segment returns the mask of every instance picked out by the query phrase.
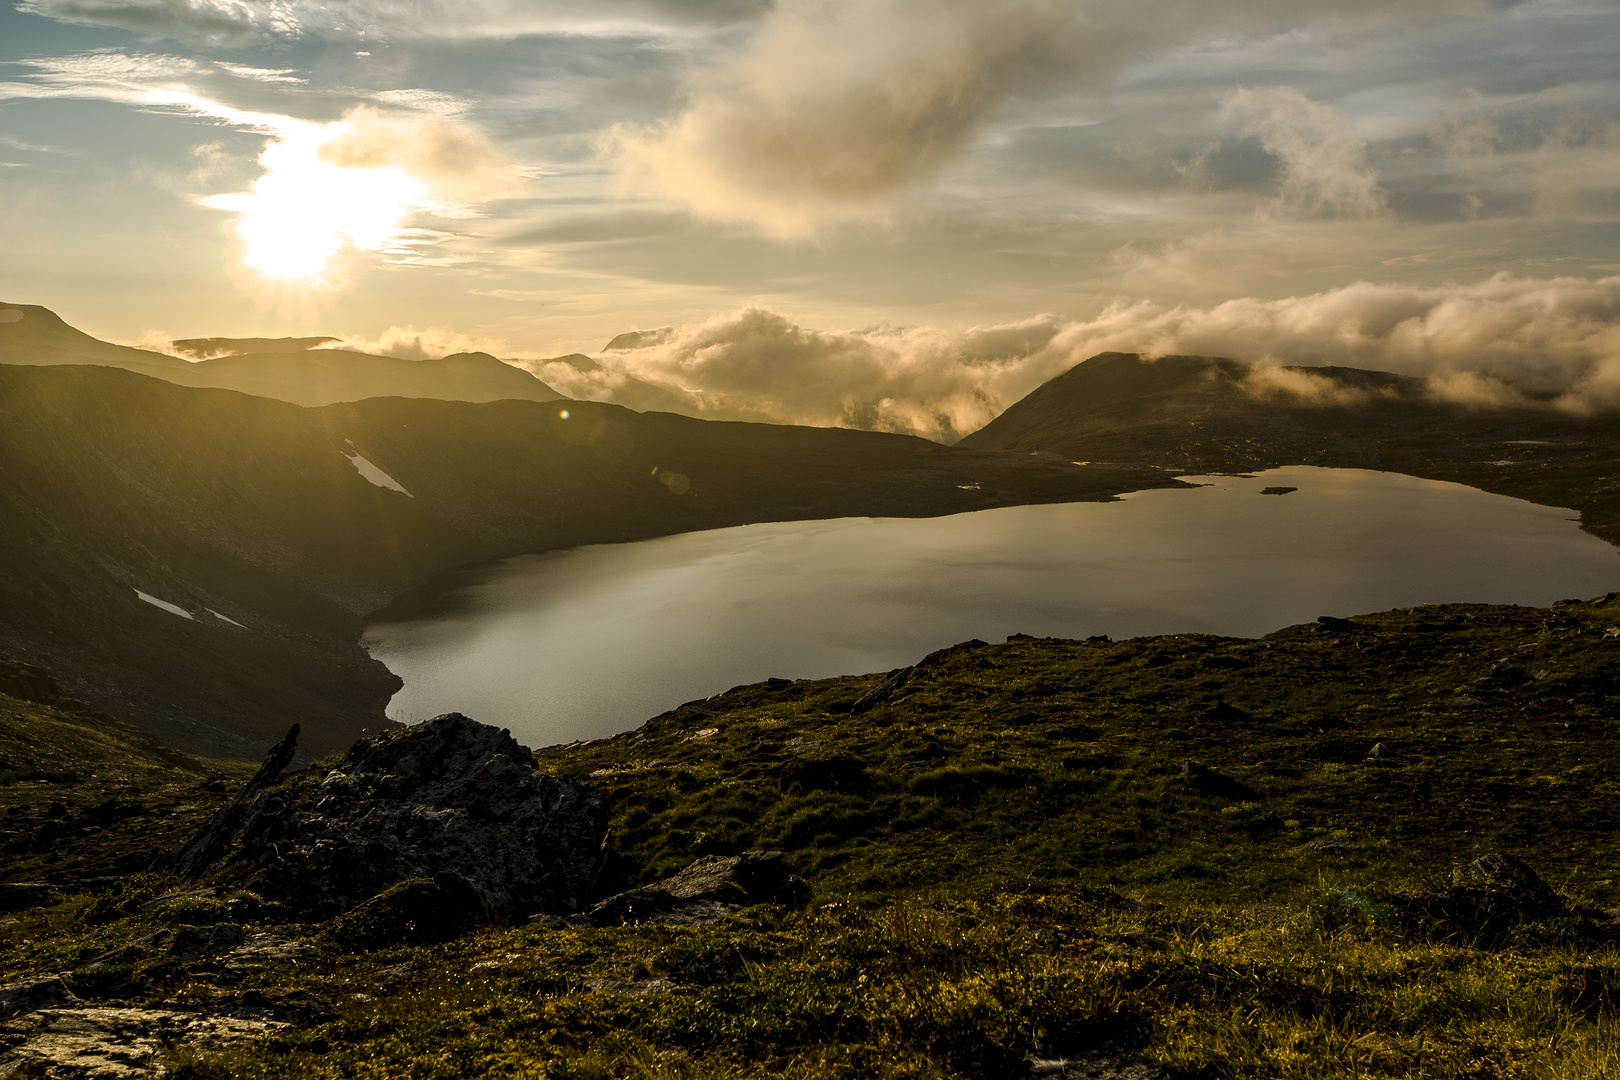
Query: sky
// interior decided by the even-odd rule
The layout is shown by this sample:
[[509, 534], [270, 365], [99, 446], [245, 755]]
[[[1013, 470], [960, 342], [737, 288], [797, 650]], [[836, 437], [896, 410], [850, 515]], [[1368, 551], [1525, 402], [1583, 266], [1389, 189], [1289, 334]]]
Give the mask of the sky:
[[[369, 349], [418, 358], [471, 348], [531, 361], [580, 351], [600, 358], [603, 371], [531, 365], [566, 393], [609, 399], [631, 377], [671, 389], [697, 414], [905, 430], [950, 442], [1048, 378], [1100, 350], [1215, 353], [1263, 363], [1351, 364], [1425, 375], [1438, 393], [1485, 408], [1533, 399], [1588, 412], [1620, 403], [1620, 1], [1548, 0], [548, 0], [0, 0], [0, 301], [43, 304], [96, 337], [139, 345], [183, 337], [329, 334]], [[666, 327], [645, 349], [602, 353], [614, 335]]]

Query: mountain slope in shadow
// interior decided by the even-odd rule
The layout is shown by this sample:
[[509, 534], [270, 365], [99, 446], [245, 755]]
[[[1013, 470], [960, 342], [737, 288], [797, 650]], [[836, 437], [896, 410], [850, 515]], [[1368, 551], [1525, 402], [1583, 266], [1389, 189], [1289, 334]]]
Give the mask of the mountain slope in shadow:
[[1081, 469], [1030, 457], [949, 448], [911, 437], [877, 433], [702, 421], [599, 404], [375, 398], [312, 409], [230, 391], [189, 388], [106, 366], [0, 366], [0, 651], [52, 669], [70, 692], [188, 753], [258, 753], [297, 719], [313, 752], [337, 750], [377, 723], [397, 680], [356, 644], [365, 615], [459, 567], [521, 553], [762, 521], [874, 514], [923, 516], [1020, 503], [1096, 498], [1172, 482], [1157, 470]]
[[228, 389], [312, 407], [373, 397], [389, 396], [482, 402], [508, 399], [551, 401], [563, 396], [530, 373], [484, 353], [459, 353], [436, 360], [414, 361], [341, 349], [309, 347], [337, 339], [187, 339], [175, 345], [194, 354], [227, 353], [198, 361], [102, 342], [73, 328], [48, 309], [36, 306], [0, 304], [0, 363], [35, 366], [96, 365], [118, 367], [186, 386]]
[[1383, 372], [1333, 367], [1260, 370], [1230, 359], [1174, 356], [1149, 361], [1135, 354], [1103, 353], [1048, 381], [957, 445], [966, 448], [1061, 455], [1064, 459], [1136, 467], [1150, 464], [1183, 472], [1241, 472], [1292, 464], [1376, 469], [1457, 482], [1543, 504], [1579, 509], [1584, 529], [1620, 545], [1620, 418], [1604, 414], [1580, 417], [1536, 401], [1509, 407], [1474, 407], [1436, 398], [1424, 380]]

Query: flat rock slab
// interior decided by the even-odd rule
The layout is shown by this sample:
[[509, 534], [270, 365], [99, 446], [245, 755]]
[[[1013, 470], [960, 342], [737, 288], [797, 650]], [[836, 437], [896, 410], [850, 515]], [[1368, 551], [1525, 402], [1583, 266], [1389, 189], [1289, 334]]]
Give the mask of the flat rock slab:
[[35, 1014], [38, 1023], [33, 1035], [0, 1059], [0, 1077], [43, 1077], [52, 1080], [130, 1080], [161, 1075], [160, 1053], [167, 1045], [182, 1044], [214, 1049], [245, 1041], [286, 1025], [276, 1021], [244, 1019], [176, 1010], [89, 1007], [45, 1010]]
[[751, 904], [770, 903], [801, 904], [809, 892], [803, 881], [792, 874], [779, 852], [764, 851], [732, 856], [705, 856], [670, 878], [610, 897], [568, 921], [569, 926], [601, 926], [649, 923], [676, 925], [704, 925]]

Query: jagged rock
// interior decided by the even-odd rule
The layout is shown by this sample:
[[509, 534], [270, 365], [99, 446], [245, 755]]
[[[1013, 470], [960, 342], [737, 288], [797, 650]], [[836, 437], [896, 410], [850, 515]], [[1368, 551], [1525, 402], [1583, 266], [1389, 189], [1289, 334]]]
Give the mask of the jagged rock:
[[676, 875], [653, 884], [613, 896], [568, 921], [568, 925], [601, 926], [641, 923], [702, 924], [752, 904], [767, 903], [798, 904], [808, 897], [808, 888], [783, 862], [782, 852], [768, 851], [732, 856], [710, 856], [700, 859]]
[[159, 1075], [159, 1052], [176, 1043], [211, 1049], [226, 1047], [288, 1025], [280, 1022], [176, 1010], [105, 1008], [50, 1009], [36, 1014], [38, 1023], [22, 1043], [0, 1058], [0, 1078], [23, 1077], [51, 1080], [131, 1080]]
[[17, 981], [0, 986], [0, 1015], [13, 1015], [32, 1012], [46, 1007], [77, 1004], [78, 999], [59, 976], [52, 975]]
[[1559, 903], [1556, 895], [1528, 865], [1513, 856], [1493, 851], [1467, 864], [1456, 864], [1453, 868], [1453, 884], [1457, 886], [1485, 886], [1503, 889], [1543, 905], [1554, 906]]
[[915, 666], [892, 670], [886, 677], [870, 688], [851, 705], [850, 712], [857, 714], [864, 713], [882, 703], [907, 684], [918, 673]]
[[930, 653], [913, 666], [893, 670], [854, 702], [849, 711], [856, 714], [865, 712], [883, 703], [925, 671], [938, 666], [960, 653], [988, 647], [987, 643], [977, 638]]
[[[507, 733], [456, 713], [357, 742], [332, 770], [246, 791], [173, 856], [169, 863], [189, 866], [188, 878], [229, 879], [303, 916], [329, 917], [340, 914], [402, 882], [444, 874], [459, 875], [476, 892], [485, 911], [495, 919], [541, 910], [565, 915], [578, 910], [600, 858], [606, 813], [599, 793], [590, 784], [554, 778], [537, 771], [531, 754]], [[217, 853], [200, 865], [187, 853], [205, 849]]]
[[296, 753], [296, 742], [301, 725], [293, 724], [287, 736], [270, 749], [258, 772], [229, 804], [216, 813], [199, 833], [182, 846], [155, 861], [152, 869], [171, 871], [188, 880], [194, 880], [225, 853], [248, 813], [255, 795], [276, 780]]

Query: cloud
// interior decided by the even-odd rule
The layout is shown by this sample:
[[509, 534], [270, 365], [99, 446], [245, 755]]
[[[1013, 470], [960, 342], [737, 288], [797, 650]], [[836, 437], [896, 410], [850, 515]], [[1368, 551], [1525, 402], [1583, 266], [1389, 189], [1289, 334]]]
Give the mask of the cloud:
[[221, 44], [242, 43], [267, 31], [295, 37], [299, 26], [284, 4], [251, 5], [237, 0], [25, 0], [16, 6], [21, 11], [70, 23], [116, 27], [152, 37], [171, 37], [199, 44]]
[[1048, 346], [1062, 325], [1051, 315], [1012, 324], [956, 331], [921, 328], [832, 332], [807, 329], [776, 312], [751, 308], [673, 331], [659, 345], [604, 356], [603, 364], [686, 398], [694, 415], [911, 433], [950, 443], [989, 421], [1016, 390], [1022, 392], [1030, 357]]
[[1395, 397], [1393, 392], [1375, 392], [1345, 384], [1329, 376], [1294, 367], [1285, 367], [1266, 365], [1253, 368], [1243, 380], [1243, 388], [1252, 396], [1263, 399], [1282, 397], [1295, 402], [1326, 406], [1362, 406], [1378, 397]]
[[387, 113], [359, 105], [329, 125], [289, 120], [266, 144], [258, 160], [264, 170], [246, 190], [199, 198], [200, 205], [234, 214], [233, 229], [241, 243], [240, 265], [233, 274], [239, 286], [263, 307], [280, 309], [287, 318], [306, 318], [328, 305], [331, 296], [350, 289], [375, 261], [401, 265], [451, 265], [453, 258], [434, 249], [452, 234], [422, 225], [423, 219], [475, 217], [478, 203], [518, 189], [520, 180], [483, 133], [469, 125], [431, 115]]
[[420, 328], [413, 326], [392, 326], [375, 336], [348, 333], [337, 335], [341, 340], [327, 347], [411, 360], [435, 359], [458, 353], [483, 352], [498, 356], [507, 354], [509, 345], [502, 339], [470, 336], [445, 325]]
[[1013, 91], [1096, 77], [1124, 61], [1107, 46], [1150, 31], [1128, 29], [1132, 20], [1085, 19], [1077, 5], [1043, 0], [782, 0], [767, 17], [747, 53], [692, 74], [685, 111], [659, 125], [613, 127], [603, 145], [631, 182], [689, 204], [697, 214], [714, 219], [747, 222], [781, 237], [804, 236], [829, 217], [881, 213], [890, 194], [943, 166], [969, 144], [988, 112]]
[[373, 170], [396, 168], [433, 186], [438, 193], [455, 199], [480, 200], [515, 191], [524, 183], [514, 168], [481, 130], [469, 123], [433, 115], [386, 113], [370, 106], [357, 106], [330, 128], [331, 136], [319, 146], [318, 159], [342, 169]]
[[1243, 135], [1258, 137], [1264, 149], [1281, 163], [1281, 182], [1275, 205], [1282, 210], [1314, 217], [1323, 216], [1358, 218], [1376, 216], [1385, 210], [1385, 197], [1378, 185], [1378, 174], [1368, 166], [1366, 144], [1339, 110], [1312, 100], [1294, 88], [1286, 86], [1263, 90], [1241, 89], [1228, 94], [1222, 103], [1222, 118]]
[[[1202, 35], [1219, 39], [1332, 18], [1395, 16], [1414, 19], [1481, 6], [1468, 0], [1438, 0], [1416, 12], [1390, 4], [1329, 2], [1309, 6], [1266, 0], [1239, 3], [1145, 0], [1130, 4], [1070, 0], [779, 0], [745, 52], [691, 73], [684, 108], [657, 125], [615, 125], [600, 145], [631, 185], [686, 204], [702, 217], [752, 225], [778, 237], [810, 237], [824, 221], [889, 215], [893, 197], [962, 155], [994, 112], [1013, 101], [1102, 87], [1150, 50]], [[1285, 167], [1283, 204], [1304, 212], [1363, 216], [1383, 208], [1361, 144], [1334, 110], [1285, 89], [1237, 92], [1230, 103], [1233, 119], [1258, 134]]]
[[[1485, 379], [1578, 411], [1620, 408], [1620, 278], [1518, 278], [1503, 272], [1478, 283], [1419, 286], [1362, 282], [1321, 293], [1275, 300], [1241, 298], [1206, 308], [1162, 306], [1146, 302], [1116, 303], [1094, 319], [1067, 325], [1049, 347], [1076, 361], [1106, 350], [1167, 354], [1219, 355], [1264, 364], [1353, 366], [1437, 378], [1431, 385], [1436, 396], [1482, 404], [1508, 400]], [[1477, 379], [1455, 378], [1455, 373], [1469, 373]]]
[[19, 79], [0, 81], [0, 98], [105, 100], [159, 113], [177, 113], [214, 118], [250, 131], [270, 134], [288, 131], [300, 123], [285, 115], [235, 107], [222, 100], [234, 89], [283, 82], [288, 78], [283, 71], [222, 64], [182, 57], [107, 49], [54, 57], [40, 57], [10, 62], [33, 70]]
[[528, 0], [349, 0], [339, 5], [317, 0], [21, 0], [19, 10], [68, 23], [115, 27], [155, 38], [169, 38], [195, 45], [234, 45], [254, 41], [283, 41], [311, 37], [352, 41], [400, 39], [445, 40], [541, 33], [582, 33], [619, 34], [704, 23], [726, 23], [758, 16], [767, 0], [555, 0], [541, 5]]
[[[1165, 307], [1145, 301], [1116, 303], [1091, 320], [1067, 321], [1048, 314], [1017, 323], [960, 330], [909, 328], [836, 332], [807, 329], [778, 313], [754, 307], [675, 330], [657, 346], [607, 354], [600, 361], [613, 370], [669, 391], [692, 415], [903, 432], [950, 443], [981, 426], [1046, 380], [1103, 351], [1226, 356], [1257, 365], [1245, 385], [1256, 396], [1284, 396], [1311, 404], [1353, 406], [1373, 400], [1374, 394], [1314, 372], [1283, 367], [1351, 366], [1402, 373], [1425, 379], [1424, 394], [1435, 400], [1476, 408], [1555, 407], [1579, 413], [1620, 409], [1620, 276], [1594, 280], [1571, 278], [1523, 279], [1501, 274], [1482, 282], [1428, 287], [1364, 284], [1275, 301], [1244, 297], [1207, 308]], [[558, 390], [613, 401], [617, 381], [606, 373], [573, 377], [558, 371]]]

